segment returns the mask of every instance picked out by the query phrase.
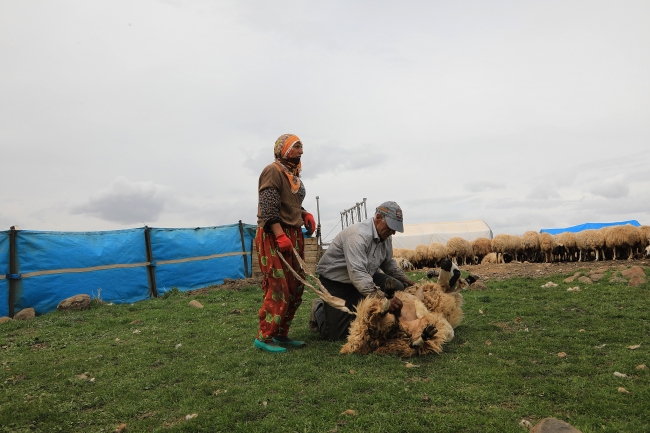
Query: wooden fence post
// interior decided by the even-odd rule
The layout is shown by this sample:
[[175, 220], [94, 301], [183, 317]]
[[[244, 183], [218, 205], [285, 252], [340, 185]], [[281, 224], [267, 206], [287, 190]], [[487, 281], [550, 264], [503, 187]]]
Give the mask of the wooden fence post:
[[[248, 262], [246, 253], [246, 249], [244, 235], [243, 225], [241, 220], [239, 220], [239, 229], [240, 233], [241, 241], [243, 256], [244, 263], [245, 277], [247, 278], [249, 277], [248, 268]], [[252, 277], [252, 271], [251, 273], [250, 277], [251, 275]]]
[[148, 264], [147, 267], [149, 284], [150, 296], [158, 297], [156, 281], [155, 270], [156, 265], [153, 259], [150, 236], [150, 228], [147, 226], [145, 226], [144, 235], [145, 235], [146, 253], [147, 260]]

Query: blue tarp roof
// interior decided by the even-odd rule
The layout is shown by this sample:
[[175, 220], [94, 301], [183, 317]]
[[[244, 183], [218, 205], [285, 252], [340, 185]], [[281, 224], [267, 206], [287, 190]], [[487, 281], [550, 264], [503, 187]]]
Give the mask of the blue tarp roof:
[[565, 232], [570, 232], [574, 233], [590, 229], [599, 229], [605, 227], [623, 225], [629, 224], [637, 227], [641, 226], [639, 222], [635, 220], [630, 220], [626, 221], [617, 222], [595, 223], [586, 223], [570, 227], [562, 228], [541, 229], [539, 233], [548, 233], [553, 235]]

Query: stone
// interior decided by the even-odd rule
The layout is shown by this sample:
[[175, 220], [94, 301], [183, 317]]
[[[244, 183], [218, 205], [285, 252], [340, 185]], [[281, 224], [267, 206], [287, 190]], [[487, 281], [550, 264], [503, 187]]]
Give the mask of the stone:
[[604, 274], [600, 273], [593, 273], [589, 275], [589, 277], [594, 283], [600, 281], [603, 277], [604, 279]]
[[19, 311], [19, 312], [14, 315], [14, 320], [27, 320], [31, 319], [35, 317], [35, 310], [32, 308], [26, 308]]
[[626, 269], [621, 272], [621, 275], [628, 278], [635, 276], [644, 277], [645, 279], [646, 275], [645, 272], [642, 267], [637, 266], [633, 266], [632, 268]]
[[191, 300], [188, 305], [195, 308], [204, 308], [202, 304], [199, 301], [195, 300]]
[[487, 290], [487, 286], [481, 281], [477, 281], [473, 283], [472, 283], [469, 288], [471, 290], [479, 290], [484, 291], [482, 290]]
[[0, 324], [8, 322], [12, 320], [11, 318], [7, 316], [2, 316], [4, 317], [0, 317]]
[[628, 283], [628, 286], [635, 287], [637, 287], [642, 285], [646, 283], [646, 278], [642, 277], [636, 275], [631, 277]]
[[617, 276], [615, 277], [610, 278], [609, 282], [612, 283], [621, 283], [619, 284], [627, 283], [627, 280], [623, 278]]
[[572, 276], [570, 277], [569, 277], [563, 280], [566, 283], [572, 283], [576, 278], [576, 276]]
[[545, 418], [532, 428], [528, 433], [582, 433], [569, 424], [563, 421], [559, 420], [555, 418]]
[[57, 305], [57, 310], [62, 311], [81, 310], [90, 309], [91, 300], [90, 296], [86, 294], [79, 294], [63, 300]]
[[586, 284], [593, 284], [593, 282], [589, 277], [583, 276], [578, 278], [578, 281], [583, 283]]

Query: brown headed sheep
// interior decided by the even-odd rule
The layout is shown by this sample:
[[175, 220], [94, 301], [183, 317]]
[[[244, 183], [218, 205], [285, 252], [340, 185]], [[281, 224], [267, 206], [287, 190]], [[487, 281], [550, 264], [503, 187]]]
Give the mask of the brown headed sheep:
[[492, 252], [492, 242], [490, 239], [483, 237], [479, 237], [472, 242], [472, 247], [475, 259], [475, 263], [481, 263], [481, 262], [485, 256]]
[[442, 260], [448, 257], [447, 246], [439, 242], [435, 242], [429, 245], [428, 249], [430, 264], [433, 267], [438, 267], [441, 260]]
[[535, 231], [526, 231], [521, 238], [521, 249], [523, 253], [528, 261], [536, 261], [538, 255], [540, 251], [539, 234]]
[[544, 254], [544, 261], [547, 263], [553, 262], [554, 259], [553, 252], [556, 246], [557, 246], [554, 238], [552, 234], [547, 233], [543, 233], [539, 235], [540, 247], [541, 252]]
[[453, 237], [448, 240], [446, 245], [447, 249], [448, 256], [452, 261], [454, 263], [458, 265], [465, 265], [469, 256], [469, 258], [473, 257], [473, 253], [472, 246], [470, 242], [460, 237]]
[[[453, 339], [454, 333], [450, 319], [457, 325], [462, 319], [462, 296], [458, 293], [446, 294], [438, 284], [427, 283], [420, 286], [410, 288], [409, 292], [396, 292], [395, 296], [402, 300], [403, 308], [397, 316], [388, 312], [388, 304], [385, 298], [372, 296], [364, 299], [357, 305], [356, 318], [352, 323], [346, 344], [340, 349], [342, 354], [354, 353], [365, 354], [371, 353], [384, 354], [395, 354], [402, 357], [407, 357], [435, 352], [440, 353], [444, 343]], [[429, 310], [426, 305], [431, 305], [434, 310]]]

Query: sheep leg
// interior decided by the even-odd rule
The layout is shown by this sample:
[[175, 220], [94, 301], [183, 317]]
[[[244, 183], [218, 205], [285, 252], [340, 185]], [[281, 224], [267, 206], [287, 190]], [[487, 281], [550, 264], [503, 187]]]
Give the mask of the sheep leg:
[[413, 348], [421, 346], [424, 342], [431, 339], [435, 336], [438, 331], [436, 327], [432, 324], [429, 324], [422, 332], [419, 338], [411, 343], [409, 347]]

